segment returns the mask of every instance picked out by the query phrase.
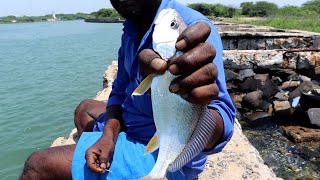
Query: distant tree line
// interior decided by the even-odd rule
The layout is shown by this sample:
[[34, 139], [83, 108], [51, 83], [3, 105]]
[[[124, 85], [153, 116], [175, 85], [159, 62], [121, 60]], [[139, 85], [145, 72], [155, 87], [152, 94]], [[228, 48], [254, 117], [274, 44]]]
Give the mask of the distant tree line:
[[[188, 4], [189, 7], [198, 11], [207, 16], [216, 17], [233, 17], [237, 16], [258, 17], [283, 16], [298, 16], [296, 17], [307, 16], [320, 15], [320, 0], [311, 0], [304, 3], [301, 7], [295, 6], [286, 6], [279, 8], [276, 4], [265, 1], [251, 2], [242, 2], [239, 8], [220, 4], [212, 4], [202, 3]], [[103, 8], [96, 12], [93, 12], [89, 14], [84, 13], [68, 14], [56, 14], [56, 17], [61, 20], [76, 20], [81, 19], [104, 18], [122, 18], [114, 9], [110, 8]], [[13, 16], [0, 17], [0, 23], [21, 22], [33, 22], [46, 21], [53, 18], [51, 14], [43, 16], [23, 16], [19, 17]]]
[[[101, 18], [105, 18], [114, 17], [118, 18], [122, 17], [113, 9], [109, 8], [110, 9], [103, 8], [96, 12], [93, 12], [89, 14], [85, 13], [67, 14], [56, 14], [57, 19], [65, 21], [66, 20], [77, 20], [84, 19]], [[25, 16], [17, 17], [12, 15], [4, 17], [0, 17], [0, 23], [4, 23], [21, 22], [38, 22], [47, 21], [54, 18], [53, 17], [52, 14], [47, 14], [49, 15], [41, 16]]]
[[212, 4], [202, 3], [188, 4], [189, 7], [198, 11], [207, 16], [222, 17], [246, 16], [249, 17], [265, 17], [281, 15], [284, 16], [301, 16], [316, 15], [320, 15], [320, 0], [311, 0], [304, 3], [301, 7], [295, 6], [286, 6], [279, 8], [276, 4], [265, 1], [251, 2], [245, 2], [241, 3], [240, 8], [238, 8], [231, 6], [227, 6], [220, 4]]

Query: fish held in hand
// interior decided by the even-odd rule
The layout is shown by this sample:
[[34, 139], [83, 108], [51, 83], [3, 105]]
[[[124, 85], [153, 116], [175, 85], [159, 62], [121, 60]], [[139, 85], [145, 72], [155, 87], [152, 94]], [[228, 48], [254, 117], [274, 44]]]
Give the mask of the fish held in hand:
[[[143, 95], [151, 86], [151, 96], [154, 121], [157, 131], [146, 147], [146, 153], [151, 153], [159, 148], [159, 151], [156, 163], [150, 173], [141, 179], [166, 179], [166, 175], [168, 171], [173, 172], [180, 169], [202, 151], [208, 143], [212, 134], [212, 131], [215, 127], [215, 122], [212, 118], [211, 114], [205, 105], [198, 105], [189, 103], [178, 95], [170, 92], [169, 87], [171, 83], [177, 76], [172, 75], [168, 70], [163, 75], [156, 75], [152, 74], [145, 78], [134, 92], [133, 95]], [[183, 52], [176, 52], [175, 44], [179, 36], [187, 26], [175, 9], [164, 9], [159, 14], [156, 20], [153, 35], [153, 49], [160, 55], [162, 59], [167, 60], [172, 57], [181, 55]]]

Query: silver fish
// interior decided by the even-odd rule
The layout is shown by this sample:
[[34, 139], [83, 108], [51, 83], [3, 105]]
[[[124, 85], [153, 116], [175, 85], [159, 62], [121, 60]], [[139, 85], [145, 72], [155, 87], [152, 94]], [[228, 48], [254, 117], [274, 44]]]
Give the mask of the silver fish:
[[[151, 93], [153, 113], [155, 125], [157, 130], [155, 134], [148, 144], [146, 149], [146, 153], [151, 153], [159, 148], [158, 158], [153, 168], [149, 174], [141, 179], [166, 179], [166, 175], [168, 171], [173, 172], [180, 169], [204, 149], [209, 140], [208, 134], [210, 134], [211, 128], [211, 124], [207, 122], [204, 117], [209, 112], [206, 106], [192, 104], [181, 98], [180, 96], [170, 92], [169, 89], [170, 83], [177, 77], [167, 71], [161, 75], [149, 75], [139, 86], [132, 95], [143, 95], [151, 86]], [[182, 52], [176, 52], [175, 45], [178, 37], [187, 26], [175, 9], [164, 9], [159, 14], [156, 20], [153, 35], [153, 48], [165, 61], [174, 56], [182, 55]]]

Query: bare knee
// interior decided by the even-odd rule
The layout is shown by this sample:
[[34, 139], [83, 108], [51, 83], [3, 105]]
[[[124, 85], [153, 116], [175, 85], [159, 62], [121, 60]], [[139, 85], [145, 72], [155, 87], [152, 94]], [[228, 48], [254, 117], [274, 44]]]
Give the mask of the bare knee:
[[74, 115], [77, 116], [81, 114], [86, 112], [93, 102], [95, 100], [90, 99], [86, 99], [81, 102], [80, 103], [75, 110]]
[[24, 167], [20, 180], [39, 179], [46, 179], [46, 174], [48, 174], [44, 171], [48, 168], [43, 167], [47, 164], [44, 162], [40, 152], [35, 152], [31, 154], [26, 161]]
[[53, 180], [57, 179], [62, 180], [67, 180], [71, 179], [71, 163], [73, 155], [75, 149], [75, 145], [67, 145], [65, 146], [61, 146], [49, 148], [36, 152], [32, 153], [28, 158], [25, 163], [25, 165], [21, 177], [20, 175], [20, 180], [34, 180], [32, 179], [41, 180]]
[[85, 99], [87, 100], [84, 100], [79, 104], [75, 110], [74, 115], [74, 122], [76, 126], [77, 127], [81, 125], [82, 123], [82, 119], [81, 117], [87, 112], [91, 105], [93, 100], [89, 99]]

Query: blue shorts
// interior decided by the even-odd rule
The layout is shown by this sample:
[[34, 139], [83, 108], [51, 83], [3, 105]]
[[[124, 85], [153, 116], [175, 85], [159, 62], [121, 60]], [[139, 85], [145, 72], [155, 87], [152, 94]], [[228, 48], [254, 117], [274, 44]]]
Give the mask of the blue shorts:
[[[150, 172], [154, 165], [157, 157], [158, 151], [148, 155], [144, 155], [146, 145], [136, 141], [127, 136], [125, 132], [120, 133], [117, 140], [113, 157], [111, 161], [110, 171], [103, 174], [99, 174], [91, 172], [87, 167], [85, 157], [86, 150], [96, 142], [101, 136], [103, 132], [84, 132], [78, 142], [75, 151], [72, 162], [72, 175], [73, 179], [78, 180], [89, 179], [87, 180], [101, 179], [105, 180], [106, 179], [115, 180], [124, 179], [138, 179], [145, 176]], [[187, 167], [185, 167], [180, 170], [173, 173], [168, 173], [167, 175], [168, 179], [194, 179], [197, 177], [193, 177], [185, 175], [190, 169]], [[98, 119], [95, 125], [95, 131], [105, 126], [102, 124], [104, 120], [104, 113]]]

